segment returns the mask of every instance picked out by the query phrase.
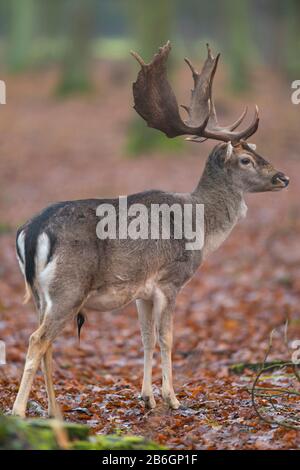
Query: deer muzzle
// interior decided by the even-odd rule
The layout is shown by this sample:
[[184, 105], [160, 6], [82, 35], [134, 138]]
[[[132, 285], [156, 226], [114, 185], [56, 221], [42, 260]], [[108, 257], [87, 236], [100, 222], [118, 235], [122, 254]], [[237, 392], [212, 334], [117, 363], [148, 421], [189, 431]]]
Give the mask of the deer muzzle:
[[277, 172], [272, 178], [272, 183], [274, 186], [284, 188], [288, 186], [289, 182], [289, 177], [285, 175], [285, 174], [281, 172]]

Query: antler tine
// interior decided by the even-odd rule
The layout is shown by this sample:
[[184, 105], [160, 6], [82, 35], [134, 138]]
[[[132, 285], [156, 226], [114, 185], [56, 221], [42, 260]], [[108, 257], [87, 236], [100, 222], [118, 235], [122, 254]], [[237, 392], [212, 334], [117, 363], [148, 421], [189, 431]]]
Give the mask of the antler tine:
[[248, 106], [246, 106], [240, 117], [230, 126], [228, 130], [232, 131], [236, 129], [242, 122], [247, 114], [248, 110]]
[[[187, 110], [189, 114], [189, 125], [193, 124], [193, 118], [195, 119], [195, 112], [193, 116], [191, 110], [197, 110], [197, 104], [199, 105], [198, 112], [203, 112], [200, 105], [205, 105], [206, 110], [208, 105], [209, 111], [209, 121], [201, 136], [195, 135], [191, 138], [187, 138], [186, 140], [201, 142], [208, 139], [212, 139], [237, 142], [236, 141], [247, 138], [257, 130], [259, 122], [258, 112], [257, 108], [255, 114], [253, 121], [249, 127], [240, 133], [235, 133], [233, 132], [242, 122], [247, 114], [248, 108], [246, 107], [239, 118], [232, 124], [228, 126], [220, 126], [218, 122], [217, 114], [215, 109], [212, 91], [213, 81], [216, 71], [220, 55], [219, 53], [214, 59], [209, 44], [207, 44], [207, 58], [203, 66], [201, 73], [198, 73], [189, 59], [185, 59], [185, 60], [192, 72], [195, 86], [192, 92], [191, 103]], [[207, 104], [203, 102], [206, 98]]]
[[137, 52], [136, 52], [132, 50], [131, 49], [130, 53], [138, 62], [141, 66], [142, 67], [144, 67], [146, 65], [144, 61]]
[[235, 140], [237, 141], [241, 140], [245, 140], [252, 136], [257, 130], [259, 125], [260, 118], [259, 117], [259, 109], [257, 105], [255, 105], [255, 111], [254, 116], [252, 122], [247, 129], [244, 130], [239, 133], [236, 133], [236, 137]]
[[193, 75], [193, 76], [197, 76], [198, 74], [198, 73], [195, 69], [193, 65], [189, 59], [190, 58], [185, 57], [184, 60], [187, 64], [191, 70], [191, 71]]
[[[234, 131], [241, 123], [244, 119], [248, 111], [248, 106], [246, 106], [244, 110], [238, 119], [232, 124], [227, 128], [222, 127], [223, 131], [225, 129], [228, 131]], [[207, 140], [207, 138], [203, 137], [193, 136], [191, 137], [187, 137], [183, 140], [187, 140], [191, 142], [196, 142], [201, 143], [201, 144]], [[183, 104], [180, 106], [188, 111], [189, 107], [185, 106]]]
[[[213, 139], [222, 141], [227, 142], [231, 141], [234, 144], [247, 139], [257, 131], [259, 123], [259, 113], [257, 105], [255, 109], [254, 117], [251, 124], [244, 130], [240, 132], [224, 131], [218, 132], [207, 129], [206, 128], [200, 137], [204, 137], [208, 139]], [[194, 139], [190, 139], [188, 140], [198, 141]]]
[[[192, 91], [192, 95], [190, 107], [185, 107], [189, 114], [190, 119], [188, 124], [193, 124], [193, 116], [191, 116], [191, 110], [196, 108], [194, 102], [198, 101], [198, 104], [207, 107], [205, 100], [210, 104], [210, 118], [208, 124], [208, 129], [212, 132], [226, 132], [235, 130], [241, 123], [245, 117], [247, 112], [247, 106], [244, 110], [240, 117], [235, 122], [228, 126], [221, 126], [219, 125], [216, 111], [213, 98], [212, 90], [214, 77], [216, 72], [220, 56], [220, 54], [218, 54], [215, 59], [208, 43], [207, 44], [207, 58], [202, 69], [201, 73], [197, 72], [191, 61], [187, 57], [185, 60], [192, 72], [194, 81], [194, 90]], [[195, 112], [194, 114], [194, 120], [195, 118]]]
[[[185, 138], [186, 141], [190, 141], [199, 143], [203, 143], [205, 140], [212, 139], [219, 140], [227, 142], [230, 141], [234, 144], [247, 139], [257, 131], [259, 123], [259, 110], [257, 104], [255, 107], [255, 113], [252, 122], [247, 129], [238, 133], [230, 132], [230, 129], [226, 132], [212, 132], [207, 129], [205, 129], [202, 136], [198, 136], [194, 135], [195, 136]], [[248, 109], [245, 109], [243, 113], [239, 119], [235, 122], [236, 128], [238, 124], [239, 125], [238, 121], [242, 122], [241, 121], [244, 117]]]
[[[191, 70], [193, 74], [194, 75], [198, 76], [200, 75], [194, 67], [192, 63], [188, 57], [185, 57], [184, 60], [187, 64]], [[207, 48], [207, 58], [209, 61], [213, 61], [214, 59], [213, 55], [212, 54], [211, 49], [208, 43], [206, 44]], [[219, 53], [216, 59], [216, 63], [218, 60], [220, 55]]]
[[215, 58], [213, 57], [209, 43], [206, 43], [208, 58], [212, 60]]
[[194, 82], [194, 87], [191, 93], [190, 106], [183, 106], [186, 111], [188, 112], [189, 118], [186, 124], [191, 127], [196, 127], [201, 121], [202, 123], [208, 114], [209, 118], [209, 122], [217, 126], [216, 115], [213, 102], [211, 99], [212, 82], [215, 74], [220, 54], [215, 58], [213, 57], [209, 46], [207, 43], [207, 58], [200, 73], [195, 68], [189, 58], [184, 59], [190, 69], [191, 70]]

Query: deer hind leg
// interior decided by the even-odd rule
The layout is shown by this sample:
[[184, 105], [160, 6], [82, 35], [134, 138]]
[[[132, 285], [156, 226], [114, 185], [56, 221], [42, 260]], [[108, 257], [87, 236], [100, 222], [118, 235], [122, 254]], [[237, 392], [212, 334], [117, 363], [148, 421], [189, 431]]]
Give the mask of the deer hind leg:
[[[53, 349], [52, 344], [50, 344], [42, 358], [42, 369], [44, 376], [45, 382], [48, 401], [48, 416], [60, 419], [62, 418], [60, 410], [56, 402], [54, 387], [53, 382], [53, 358], [52, 360]], [[44, 317], [42, 310], [38, 304], [37, 307], [40, 311], [40, 325]]]
[[51, 345], [54, 340], [62, 330], [69, 319], [75, 315], [80, 308], [82, 302], [66, 302], [66, 299], [61, 299], [57, 298], [53, 303], [44, 316], [38, 329], [30, 337], [28, 350], [26, 358], [25, 366], [19, 390], [13, 407], [12, 414], [24, 417], [25, 415], [27, 403], [35, 375], [42, 360], [43, 359], [47, 389], [49, 400], [49, 405], [50, 411], [55, 413], [58, 409], [55, 399], [51, 373]]
[[44, 375], [45, 381], [48, 400], [48, 416], [56, 418], [61, 420], [61, 413], [56, 401], [52, 375], [53, 375], [53, 370], [52, 349], [52, 345], [50, 345], [47, 350], [42, 359], [42, 367]]
[[28, 350], [26, 358], [25, 366], [19, 390], [13, 407], [12, 414], [25, 417], [26, 407], [34, 377], [36, 373], [43, 355], [45, 354], [50, 344], [50, 335], [48, 333], [49, 328], [51, 328], [51, 324], [46, 318], [37, 330], [30, 337]]
[[151, 409], [155, 407], [156, 403], [153, 395], [152, 386], [152, 367], [153, 355], [156, 342], [155, 325], [153, 309], [153, 303], [150, 301], [140, 299], [136, 301], [139, 317], [142, 338], [144, 349], [144, 375], [141, 395], [146, 407]]
[[173, 318], [174, 300], [169, 301], [165, 295], [161, 292], [159, 292], [154, 301], [156, 324], [157, 324], [158, 338], [161, 353], [162, 375], [162, 395], [164, 400], [170, 408], [177, 409], [180, 407], [180, 403], [177, 399], [173, 388], [172, 371], [172, 359], [171, 355], [172, 353], [173, 331]]

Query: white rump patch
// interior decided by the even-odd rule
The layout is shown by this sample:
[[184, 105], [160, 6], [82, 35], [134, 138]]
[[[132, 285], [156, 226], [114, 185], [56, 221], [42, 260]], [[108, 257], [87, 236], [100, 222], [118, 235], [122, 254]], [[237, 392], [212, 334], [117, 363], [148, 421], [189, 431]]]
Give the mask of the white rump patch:
[[44, 312], [46, 314], [50, 310], [52, 305], [52, 301], [49, 293], [49, 289], [51, 282], [55, 276], [56, 260], [55, 258], [47, 263], [48, 258], [50, 251], [50, 240], [47, 234], [44, 232], [39, 235], [37, 242], [36, 257], [35, 256], [36, 278], [37, 282], [39, 286], [40, 293], [42, 294], [46, 304]]
[[45, 232], [44, 232], [39, 235], [37, 242], [36, 253], [35, 260], [36, 272], [39, 273], [44, 269], [47, 263], [48, 258], [50, 250], [50, 240], [48, 236]]
[[25, 232], [23, 231], [21, 231], [17, 239], [17, 245], [22, 258], [22, 260], [19, 256], [17, 252], [17, 259], [23, 276], [25, 276]]

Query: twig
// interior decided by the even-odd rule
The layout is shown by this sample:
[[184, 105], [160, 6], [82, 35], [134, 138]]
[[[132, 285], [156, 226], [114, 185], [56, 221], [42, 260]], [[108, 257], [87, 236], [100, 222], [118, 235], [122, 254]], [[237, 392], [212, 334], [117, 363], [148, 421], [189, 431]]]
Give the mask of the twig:
[[[293, 366], [294, 374], [298, 381], [299, 379], [298, 371], [295, 368], [295, 364], [292, 362], [287, 362], [280, 364], [277, 363], [266, 366], [266, 362], [272, 348], [272, 344], [273, 336], [275, 330], [273, 329], [270, 335], [269, 343], [261, 369], [256, 376], [251, 389], [251, 397], [252, 405], [255, 411], [261, 420], [267, 423], [267, 424], [281, 426], [288, 429], [296, 430], [300, 430], [300, 426], [297, 418], [293, 417], [289, 415], [289, 419], [295, 423], [295, 420], [297, 424], [288, 423], [287, 421], [283, 420], [278, 420], [274, 418], [270, 419], [262, 414], [255, 400], [256, 396], [264, 397], [271, 406], [276, 413], [280, 413], [279, 412], [272, 399], [277, 395], [264, 394], [262, 393], [258, 394], [257, 390], [269, 391], [274, 393], [300, 396], [300, 393], [295, 390], [283, 389], [275, 387], [257, 387], [257, 384], [263, 373], [268, 370], [272, 369], [276, 367], [282, 367]], [[285, 324], [284, 337], [285, 344], [286, 344], [289, 352], [288, 341], [288, 319]]]

